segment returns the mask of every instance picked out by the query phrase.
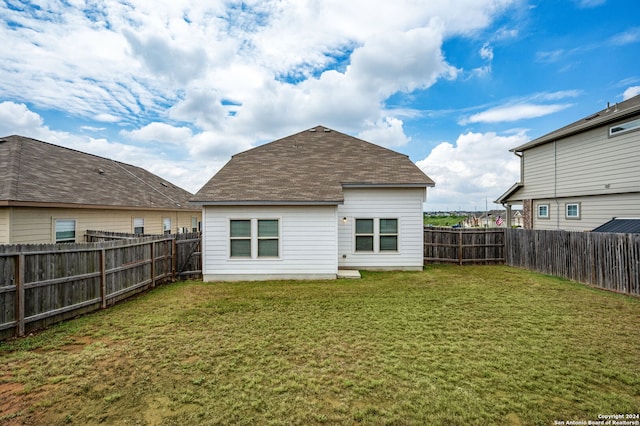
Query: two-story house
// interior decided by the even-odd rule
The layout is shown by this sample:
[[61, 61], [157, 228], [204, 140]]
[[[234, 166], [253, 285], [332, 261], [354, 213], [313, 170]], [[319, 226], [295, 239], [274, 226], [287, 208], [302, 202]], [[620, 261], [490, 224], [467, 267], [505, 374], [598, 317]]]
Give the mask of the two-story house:
[[494, 202], [502, 204], [509, 210], [515, 205], [522, 205], [524, 227], [532, 229], [558, 229], [580, 231], [592, 230], [615, 217], [640, 218], [640, 94], [623, 102], [610, 105], [598, 112], [511, 150], [521, 159], [521, 179]]

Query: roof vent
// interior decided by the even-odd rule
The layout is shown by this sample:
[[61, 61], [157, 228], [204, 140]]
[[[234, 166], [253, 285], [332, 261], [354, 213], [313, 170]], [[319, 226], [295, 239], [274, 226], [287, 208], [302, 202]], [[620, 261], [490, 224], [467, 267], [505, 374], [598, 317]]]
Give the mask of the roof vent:
[[316, 132], [316, 128], [312, 128], [308, 130], [311, 132]]
[[160, 182], [162, 186], [167, 187], [169, 186], [164, 182]]
[[332, 129], [326, 128], [324, 128], [324, 132], [330, 132], [331, 130]]
[[615, 104], [614, 112], [617, 112], [618, 110], [618, 103]]
[[593, 119], [599, 116], [599, 113], [595, 113], [597, 114], [594, 114], [590, 116], [585, 118], [585, 121], [588, 121]]
[[101, 175], [104, 175], [105, 173], [106, 172], [102, 169], [98, 169], [98, 173]]

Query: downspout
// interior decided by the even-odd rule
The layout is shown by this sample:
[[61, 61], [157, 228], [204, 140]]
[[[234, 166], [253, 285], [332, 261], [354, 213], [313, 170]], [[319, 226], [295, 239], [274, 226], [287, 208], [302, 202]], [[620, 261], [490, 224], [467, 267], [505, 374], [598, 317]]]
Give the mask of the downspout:
[[558, 201], [557, 196], [557, 142], [558, 141], [554, 140], [554, 191], [553, 195], [556, 206], [556, 229], [560, 229], [560, 210]]

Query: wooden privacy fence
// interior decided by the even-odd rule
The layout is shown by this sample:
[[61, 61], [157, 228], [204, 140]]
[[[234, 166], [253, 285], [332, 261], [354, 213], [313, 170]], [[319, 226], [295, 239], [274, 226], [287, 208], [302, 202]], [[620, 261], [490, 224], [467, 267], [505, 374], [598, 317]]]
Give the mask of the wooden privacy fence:
[[[198, 273], [199, 257], [193, 256], [199, 246], [189, 234], [183, 234], [180, 244], [175, 236], [162, 236], [122, 239], [84, 244], [10, 245], [0, 247], [0, 340], [14, 335], [21, 336], [30, 331], [88, 312], [106, 307], [139, 292], [180, 276]], [[183, 268], [179, 274], [177, 268]]]
[[[190, 276], [202, 276], [201, 257], [201, 234], [197, 232], [165, 235], [173, 240], [173, 252], [175, 255], [174, 276], [182, 278]], [[85, 233], [85, 241], [90, 242], [128, 240], [134, 240], [143, 237], [159, 237], [156, 235], [142, 235], [102, 231], [88, 230]]]
[[573, 280], [604, 289], [640, 297], [640, 234], [625, 234], [536, 230], [508, 229], [506, 233], [506, 264]]
[[505, 244], [504, 229], [496, 228], [461, 228], [457, 229], [436, 227], [424, 227], [424, 262], [429, 263], [456, 263], [460, 265], [467, 264], [480, 264], [505, 263], [504, 250]]

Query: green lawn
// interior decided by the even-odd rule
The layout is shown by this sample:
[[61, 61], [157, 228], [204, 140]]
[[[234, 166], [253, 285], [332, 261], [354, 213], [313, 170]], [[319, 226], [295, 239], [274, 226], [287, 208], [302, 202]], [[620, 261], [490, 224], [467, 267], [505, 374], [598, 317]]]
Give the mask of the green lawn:
[[0, 344], [0, 424], [286, 424], [343, 424], [552, 425], [554, 421], [597, 420], [599, 414], [640, 413], [640, 301], [562, 280], [502, 266], [437, 266], [413, 273], [364, 273], [361, 280], [216, 284], [189, 281], [161, 287], [138, 298], [97, 313], [65, 323], [30, 337]]

